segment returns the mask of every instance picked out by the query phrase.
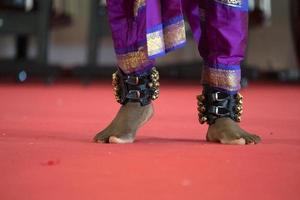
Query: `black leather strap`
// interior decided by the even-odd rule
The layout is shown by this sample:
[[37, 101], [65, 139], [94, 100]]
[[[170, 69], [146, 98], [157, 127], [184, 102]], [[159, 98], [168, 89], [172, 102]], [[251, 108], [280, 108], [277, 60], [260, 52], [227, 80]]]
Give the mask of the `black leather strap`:
[[222, 92], [219, 91], [211, 87], [205, 85], [202, 95], [198, 96], [198, 102], [199, 120], [201, 124], [205, 123], [205, 122], [209, 124], [214, 124], [216, 119], [224, 117], [228, 117], [235, 121], [240, 122], [241, 118], [242, 110], [242, 97], [239, 93], [237, 94], [233, 94], [233, 95]]
[[139, 102], [143, 106], [150, 104], [152, 100], [158, 99], [159, 91], [159, 76], [158, 72], [154, 67], [152, 69], [138, 75], [132, 75], [124, 73], [120, 70], [113, 74], [113, 84], [116, 98], [118, 102], [124, 105], [129, 102]]

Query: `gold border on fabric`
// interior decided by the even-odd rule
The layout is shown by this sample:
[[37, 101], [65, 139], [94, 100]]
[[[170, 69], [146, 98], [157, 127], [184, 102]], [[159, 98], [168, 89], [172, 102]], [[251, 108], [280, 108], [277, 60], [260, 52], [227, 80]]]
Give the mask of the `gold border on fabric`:
[[164, 30], [165, 49], [170, 49], [179, 45], [185, 42], [186, 41], [185, 26], [184, 21], [182, 20], [180, 21], [179, 21], [174, 24], [167, 26]]
[[162, 30], [158, 30], [158, 31], [152, 33], [148, 33], [147, 35], [147, 39], [148, 55], [151, 56], [164, 52], [165, 50], [164, 35]]
[[215, 0], [216, 2], [230, 6], [237, 7], [242, 7], [242, 0]]
[[202, 84], [207, 84], [213, 87], [215, 87], [227, 90], [228, 91], [238, 91], [240, 88], [241, 73], [240, 70], [231, 70], [217, 69], [208, 67], [204, 67], [202, 75]]
[[137, 17], [138, 16], [138, 12], [140, 8], [146, 5], [146, 0], [135, 0], [134, 5], [134, 16]]
[[167, 50], [165, 49], [171, 49], [185, 42], [186, 40], [185, 27], [184, 20], [181, 20], [173, 24], [166, 26], [163, 30], [159, 30], [155, 32], [149, 33], [147, 35], [148, 56], [153, 56], [158, 54], [163, 53]]
[[119, 67], [123, 70], [124, 73], [130, 73], [136, 69], [136, 68], [150, 64], [150, 60], [148, 58], [147, 48], [144, 46], [142, 46], [136, 51], [125, 54], [121, 54], [117, 55], [118, 63]]

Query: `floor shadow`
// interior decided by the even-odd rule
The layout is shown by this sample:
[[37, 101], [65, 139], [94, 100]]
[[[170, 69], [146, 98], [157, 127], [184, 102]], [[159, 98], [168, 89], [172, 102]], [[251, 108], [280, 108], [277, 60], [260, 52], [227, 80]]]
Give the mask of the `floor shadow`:
[[[0, 135], [0, 141], [18, 140], [23, 141], [28, 141], [33, 142], [32, 140], [41, 142], [49, 140], [53, 141], [66, 142], [73, 142], [86, 144], [89, 143], [93, 143], [93, 139], [94, 135], [89, 133], [78, 134], [78, 133], [73, 135], [69, 133], [63, 132], [38, 131], [36, 130], [28, 130], [20, 132], [19, 130], [6, 130], [6, 135]], [[207, 145], [216, 145], [216, 143], [210, 143], [205, 140], [201, 139], [194, 138], [196, 139], [190, 138], [168, 138], [160, 137], [142, 136], [138, 136], [135, 142], [137, 144], [180, 144], [178, 143], [185, 144], [191, 144], [200, 145], [198, 144]], [[271, 143], [273, 142], [268, 142]]]
[[210, 144], [205, 141], [206, 140], [195, 139], [177, 138], [170, 138], [152, 137], [145, 137], [141, 136], [143, 137], [139, 137], [136, 139], [136, 143], [138, 143], [143, 144], [141, 143], [148, 144], [156, 144], [169, 143], [167, 144], [174, 143], [181, 143], [198, 144]]
[[[37, 142], [39, 141], [42, 142], [48, 140], [62, 142], [68, 142], [72, 143], [73, 142], [85, 144], [89, 143], [93, 143], [94, 134], [89, 133], [89, 132], [81, 134], [77, 133], [73, 135], [69, 133], [63, 132], [46, 131], [46, 130], [41, 131], [35, 130], [15, 130], [9, 129], [11, 130], [2, 130], [0, 134], [0, 141], [13, 141], [17, 140], [22, 141], [28, 141], [33, 142], [33, 140]], [[137, 144], [193, 144], [200, 145], [198, 144], [207, 145], [218, 145], [215, 143], [211, 143], [206, 141], [206, 140], [194, 138], [170, 138], [162, 137], [142, 136], [138, 136], [135, 142]], [[285, 145], [300, 146], [300, 138], [285, 138], [263, 138], [261, 145]]]

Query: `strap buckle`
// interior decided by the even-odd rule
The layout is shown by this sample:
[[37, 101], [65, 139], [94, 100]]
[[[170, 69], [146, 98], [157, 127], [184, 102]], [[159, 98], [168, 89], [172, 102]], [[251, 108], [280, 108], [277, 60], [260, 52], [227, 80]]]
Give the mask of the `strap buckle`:
[[220, 106], [213, 106], [211, 111], [212, 111], [213, 114], [223, 117], [221, 116], [225, 116], [229, 114], [228, 109], [227, 111], [226, 107]]
[[127, 76], [126, 83], [127, 83], [131, 85], [138, 85], [139, 83], [139, 77], [137, 76]]
[[216, 92], [212, 94], [212, 97], [213, 101], [221, 101], [224, 99], [219, 98], [219, 94], [222, 94], [220, 92]]
[[220, 110], [219, 106], [213, 106], [212, 108], [212, 112], [217, 115], [220, 115], [219, 110], [220, 112]]
[[141, 96], [141, 94], [139, 90], [130, 90], [129, 92], [128, 90], [127, 98], [137, 100], [139, 100]]

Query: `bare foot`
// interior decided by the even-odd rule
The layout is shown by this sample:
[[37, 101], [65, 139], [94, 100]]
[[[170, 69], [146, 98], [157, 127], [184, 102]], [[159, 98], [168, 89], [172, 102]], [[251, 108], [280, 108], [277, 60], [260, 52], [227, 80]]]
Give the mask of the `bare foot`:
[[216, 142], [224, 144], [235, 144], [240, 145], [251, 144], [255, 144], [260, 143], [261, 139], [258, 135], [251, 134], [245, 131], [239, 127], [238, 123], [229, 118], [218, 118], [214, 124], [209, 126], [206, 137], [206, 140], [210, 142]]
[[94, 138], [94, 142], [103, 143], [116, 143], [121, 144], [126, 143], [130, 143], [134, 142], [136, 133], [139, 128], [145, 123], [150, 120], [153, 114], [153, 105], [151, 104], [145, 106], [141, 106], [140, 103], [134, 103], [130, 102], [122, 106], [114, 119], [109, 126], [102, 131], [97, 134]]

